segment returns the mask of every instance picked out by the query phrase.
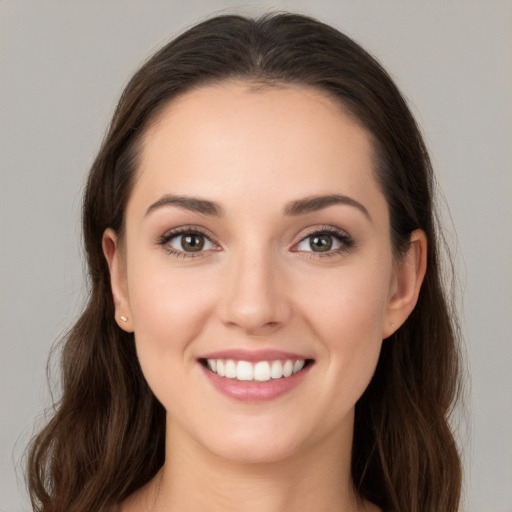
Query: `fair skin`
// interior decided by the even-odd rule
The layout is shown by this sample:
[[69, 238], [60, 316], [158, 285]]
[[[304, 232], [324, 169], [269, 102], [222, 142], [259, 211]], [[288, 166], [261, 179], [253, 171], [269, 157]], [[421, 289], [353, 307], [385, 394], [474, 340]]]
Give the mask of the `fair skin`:
[[[110, 270], [118, 326], [134, 333], [139, 361], [149, 385], [167, 411], [166, 462], [156, 477], [122, 504], [121, 511], [311, 511], [376, 511], [377, 507], [356, 497], [351, 479], [350, 464], [355, 404], [371, 380], [382, 344], [406, 319], [416, 303], [426, 264], [426, 240], [422, 231], [412, 232], [410, 250], [397, 262], [392, 253], [387, 203], [373, 175], [371, 142], [366, 131], [321, 91], [297, 86], [274, 87], [232, 82], [193, 90], [172, 102], [145, 134], [137, 178], [127, 206], [124, 238], [120, 240], [110, 228], [104, 233], [103, 246]], [[227, 359], [265, 369], [260, 380], [229, 378], [212, 372], [211, 364], [227, 364]], [[269, 379], [268, 369], [278, 359], [284, 369], [288, 357], [298, 364], [295, 375]]]

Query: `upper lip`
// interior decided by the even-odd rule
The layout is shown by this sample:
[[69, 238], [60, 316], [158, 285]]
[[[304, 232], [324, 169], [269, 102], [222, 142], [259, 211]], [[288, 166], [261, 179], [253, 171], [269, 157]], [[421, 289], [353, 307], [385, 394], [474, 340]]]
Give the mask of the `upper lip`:
[[208, 359], [239, 360], [251, 362], [282, 360], [302, 360], [311, 359], [304, 355], [295, 353], [272, 349], [260, 350], [234, 349], [227, 349], [209, 353], [202, 356], [198, 359]]

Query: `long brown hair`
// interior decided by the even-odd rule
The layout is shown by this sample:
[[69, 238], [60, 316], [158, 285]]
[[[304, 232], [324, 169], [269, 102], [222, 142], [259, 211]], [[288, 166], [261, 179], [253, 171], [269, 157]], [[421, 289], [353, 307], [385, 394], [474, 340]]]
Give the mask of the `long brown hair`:
[[255, 19], [232, 15], [215, 17], [195, 26], [159, 50], [133, 77], [122, 95], [109, 130], [91, 170], [83, 203], [83, 231], [89, 271], [90, 295], [83, 314], [64, 340], [62, 355], [63, 393], [53, 418], [32, 442], [28, 459], [27, 479], [34, 510], [46, 512], [84, 512], [109, 510], [152, 478], [164, 462], [165, 414], [143, 377], [135, 351], [133, 337], [116, 326], [107, 265], [102, 252], [101, 241], [104, 230], [109, 227], [122, 234], [125, 207], [133, 184], [142, 135], [166, 104], [178, 95], [201, 86], [233, 78], [274, 84], [291, 83], [315, 87], [339, 101], [371, 134], [376, 154], [375, 174], [389, 205], [393, 247], [398, 258], [407, 245], [411, 231], [421, 228], [428, 237], [428, 267], [417, 306], [403, 326], [384, 343], [375, 375], [356, 407], [351, 474], [358, 494], [390, 512], [455, 512], [459, 504], [461, 484], [460, 460], [448, 420], [459, 389], [459, 374], [456, 324], [440, 267], [438, 231], [433, 204], [434, 179], [429, 158], [417, 126], [401, 94], [383, 68], [355, 42], [332, 27], [308, 17], [291, 14], [271, 14]]

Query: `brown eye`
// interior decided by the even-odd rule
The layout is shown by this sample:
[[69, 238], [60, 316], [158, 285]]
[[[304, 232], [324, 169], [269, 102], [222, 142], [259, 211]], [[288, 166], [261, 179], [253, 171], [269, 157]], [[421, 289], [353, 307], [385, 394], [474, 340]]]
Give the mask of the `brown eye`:
[[321, 229], [306, 236], [295, 246], [294, 251], [301, 252], [326, 256], [331, 255], [335, 255], [351, 248], [354, 244], [353, 240], [347, 233], [336, 228], [330, 228], [326, 229]]
[[199, 232], [189, 231], [185, 231], [180, 233], [176, 233], [172, 235], [167, 236], [162, 239], [161, 244], [167, 247], [171, 251], [175, 253], [179, 253], [183, 255], [193, 253], [199, 253], [214, 249], [215, 246], [207, 236]]
[[323, 234], [319, 234], [309, 237], [309, 245], [311, 250], [315, 252], [326, 252], [332, 249], [333, 243], [333, 236], [328, 234], [324, 233]]
[[183, 251], [190, 252], [196, 252], [200, 251], [204, 248], [205, 244], [205, 237], [200, 234], [186, 234], [181, 236], [181, 247]]

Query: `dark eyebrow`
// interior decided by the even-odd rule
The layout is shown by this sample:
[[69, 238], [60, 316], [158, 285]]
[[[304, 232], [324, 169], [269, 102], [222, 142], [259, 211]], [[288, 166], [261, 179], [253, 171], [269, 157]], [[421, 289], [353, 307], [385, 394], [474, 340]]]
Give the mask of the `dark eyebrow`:
[[219, 217], [219, 216], [223, 215], [223, 210], [219, 205], [211, 201], [194, 197], [186, 196], [179, 196], [170, 194], [166, 194], [154, 203], [150, 205], [145, 214], [146, 216], [156, 209], [165, 206], [171, 205], [180, 207], [188, 210], [206, 215], [215, 216]]
[[316, 196], [312, 196], [293, 201], [287, 205], [284, 211], [285, 215], [289, 215], [293, 216], [320, 210], [336, 204], [348, 205], [356, 208], [362, 212], [370, 221], [372, 221], [371, 217], [367, 209], [359, 202], [347, 196], [336, 194], [330, 194], [332, 195]]
[[[285, 215], [294, 216], [320, 210], [336, 204], [340, 204], [352, 206], [358, 209], [371, 221], [371, 217], [367, 209], [359, 202], [347, 196], [336, 194], [321, 196], [313, 196], [293, 201], [286, 206], [284, 211]], [[207, 215], [219, 217], [223, 215], [223, 210], [219, 205], [211, 201], [194, 197], [186, 196], [179, 196], [167, 194], [154, 203], [150, 205], [146, 212], [146, 216], [159, 207], [170, 205], [178, 206], [185, 209]]]

